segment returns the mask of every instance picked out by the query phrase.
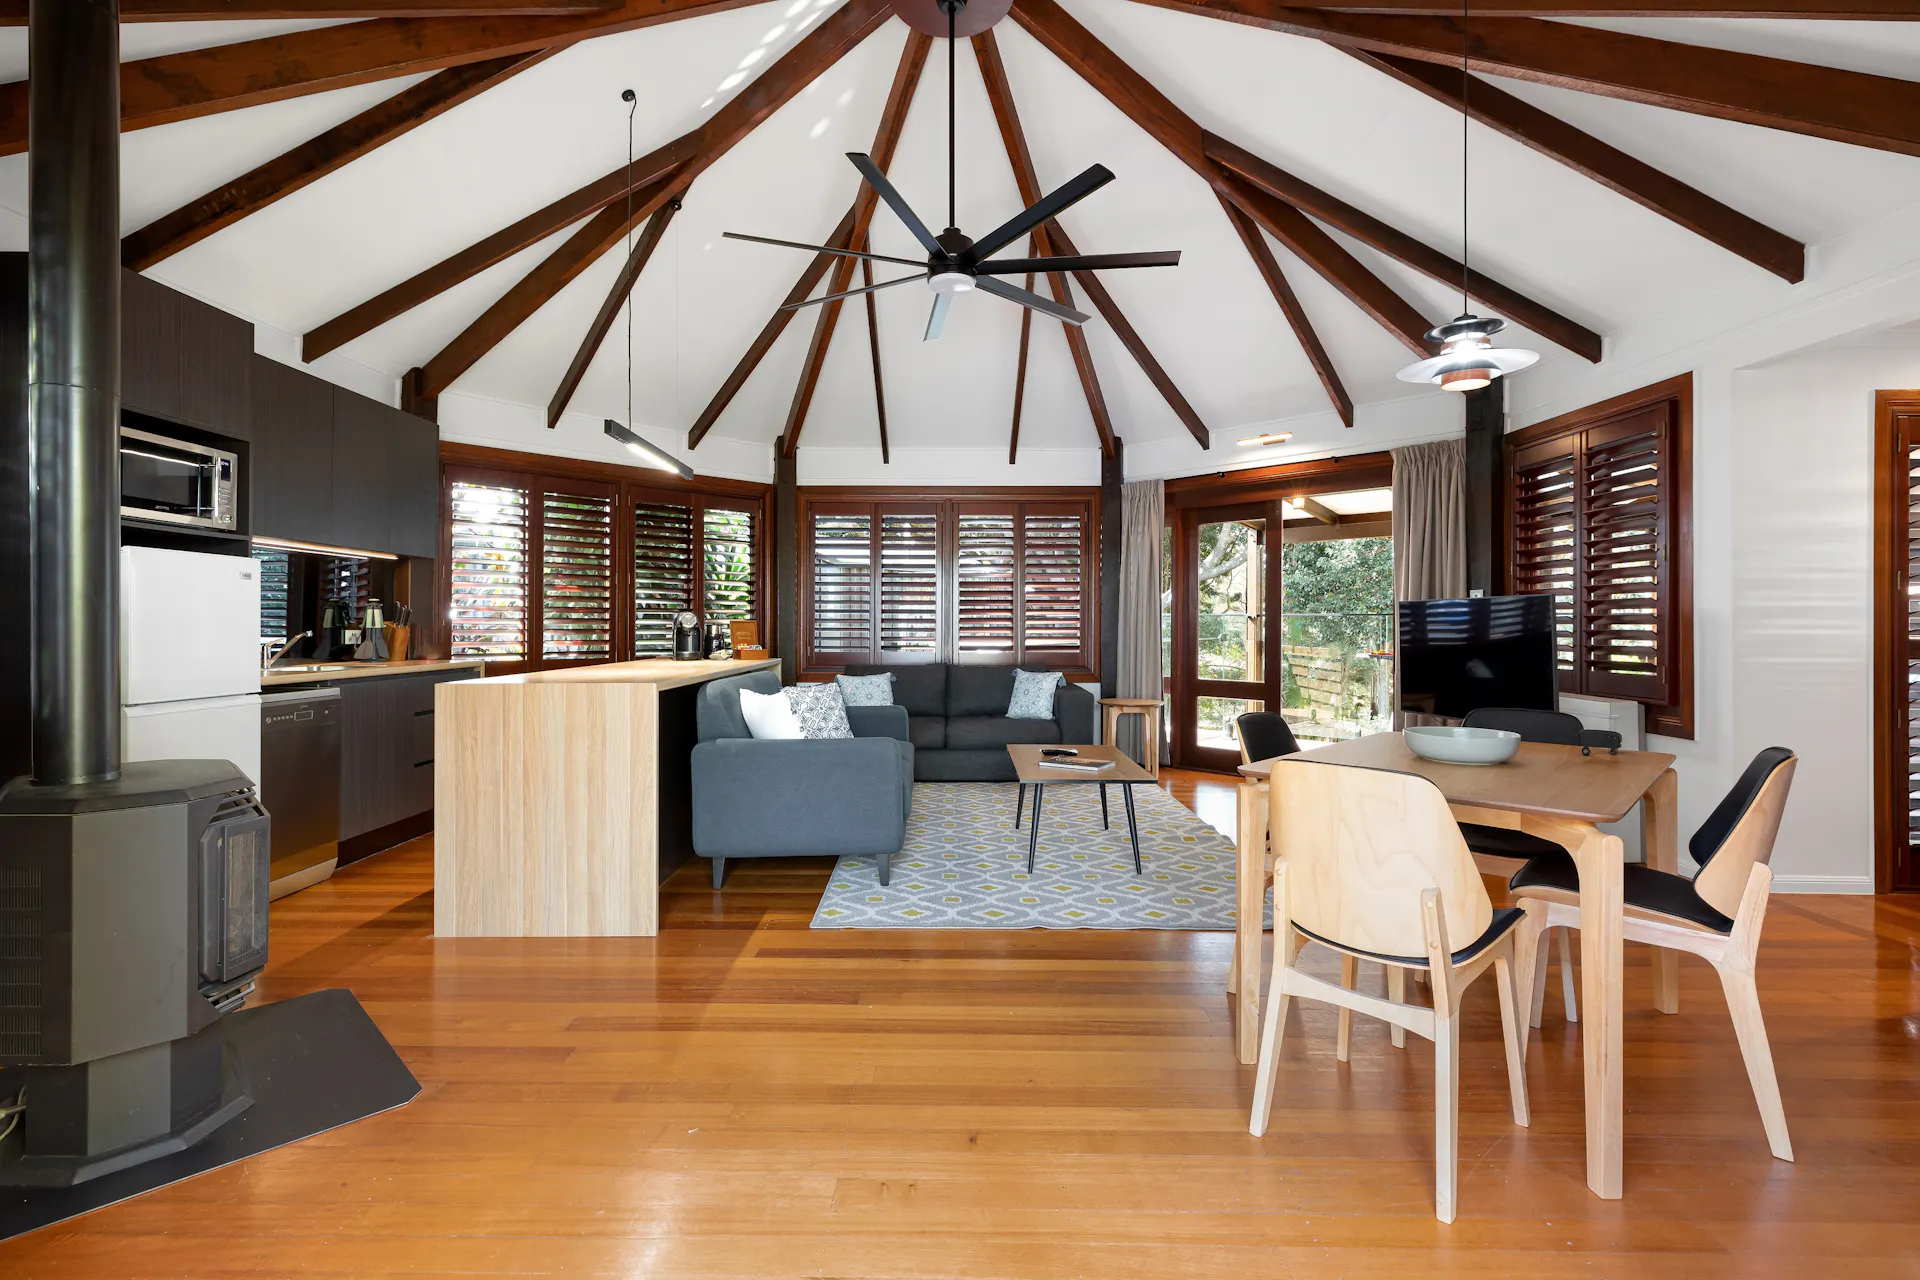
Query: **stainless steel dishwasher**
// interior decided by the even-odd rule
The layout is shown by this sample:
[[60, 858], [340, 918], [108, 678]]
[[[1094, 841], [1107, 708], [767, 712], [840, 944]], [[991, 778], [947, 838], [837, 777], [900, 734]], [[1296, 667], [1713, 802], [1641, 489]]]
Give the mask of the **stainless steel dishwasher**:
[[261, 798], [272, 818], [271, 898], [278, 898], [329, 878], [337, 866], [340, 801], [341, 698], [337, 687], [262, 694], [262, 759]]

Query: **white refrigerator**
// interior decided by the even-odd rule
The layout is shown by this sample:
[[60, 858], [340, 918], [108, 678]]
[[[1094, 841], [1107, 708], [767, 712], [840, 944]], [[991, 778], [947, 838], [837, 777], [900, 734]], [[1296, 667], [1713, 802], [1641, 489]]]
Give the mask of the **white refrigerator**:
[[251, 556], [217, 555], [142, 547], [121, 548], [120, 636], [124, 758], [130, 761], [161, 759], [226, 759], [258, 785], [261, 757], [260, 662], [260, 570]]

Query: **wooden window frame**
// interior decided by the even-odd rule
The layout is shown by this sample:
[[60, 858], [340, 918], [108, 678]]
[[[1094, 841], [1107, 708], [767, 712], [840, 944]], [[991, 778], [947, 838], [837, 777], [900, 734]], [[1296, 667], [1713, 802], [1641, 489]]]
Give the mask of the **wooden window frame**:
[[[871, 514], [870, 540], [873, 551], [873, 655], [887, 665], [914, 665], [929, 662], [982, 662], [979, 658], [961, 659], [957, 653], [957, 528], [960, 513], [1016, 513], [1015, 646], [1008, 663], [1045, 662], [1046, 649], [1028, 658], [1020, 620], [1025, 569], [1020, 557], [1027, 507], [1036, 508], [1035, 514], [1074, 514], [1081, 518], [1081, 662], [1055, 667], [1072, 680], [1100, 678], [1100, 496], [1098, 488], [982, 488], [978, 489], [813, 487], [797, 490], [798, 533], [797, 672], [801, 680], [823, 680], [845, 671], [848, 665], [870, 665], [829, 660], [813, 651], [814, 514]], [[888, 657], [879, 653], [881, 517], [887, 514], [923, 514], [931, 511], [937, 515], [939, 643], [933, 656]]]
[[[753, 523], [754, 615], [760, 623], [761, 643], [777, 653], [772, 588], [772, 486], [712, 477], [684, 480], [670, 473], [592, 461], [445, 442], [441, 444], [441, 491], [439, 587], [443, 603], [451, 598], [451, 560], [449, 487], [454, 480], [518, 486], [529, 491], [529, 549], [528, 658], [524, 661], [488, 661], [489, 674], [507, 674], [596, 664], [607, 660], [550, 660], [539, 657], [543, 642], [540, 509], [539, 495], [546, 490], [614, 495], [614, 604], [612, 662], [634, 659], [633, 514], [637, 502], [688, 506], [692, 516], [692, 610], [705, 621], [704, 517], [708, 508], [749, 512]], [[450, 629], [444, 605], [432, 623], [440, 653], [450, 653]]]
[[[1646, 705], [1646, 733], [1691, 740], [1695, 733], [1695, 701], [1692, 544], [1692, 376], [1689, 372], [1504, 435], [1502, 443], [1502, 501], [1500, 515], [1503, 549], [1500, 567], [1502, 590], [1510, 590], [1513, 578], [1515, 481], [1514, 460], [1517, 452], [1598, 428], [1666, 401], [1673, 405], [1669, 437], [1669, 475], [1661, 478], [1669, 487], [1666, 536], [1666, 584], [1662, 596], [1669, 680], [1669, 703]], [[1576, 669], [1561, 673], [1560, 691], [1604, 698], [1621, 695], [1588, 692], [1583, 686], [1578, 634], [1581, 622], [1576, 611]], [[1576, 580], [1583, 562], [1580, 548], [1576, 547]]]
[[1908, 611], [1909, 511], [1909, 467], [1900, 418], [1920, 416], [1920, 389], [1876, 392], [1874, 450], [1874, 564], [1873, 568], [1874, 636], [1873, 727], [1874, 763], [1875, 893], [1920, 889], [1920, 868], [1912, 857], [1909, 830], [1907, 715], [1904, 706], [1910, 648]]

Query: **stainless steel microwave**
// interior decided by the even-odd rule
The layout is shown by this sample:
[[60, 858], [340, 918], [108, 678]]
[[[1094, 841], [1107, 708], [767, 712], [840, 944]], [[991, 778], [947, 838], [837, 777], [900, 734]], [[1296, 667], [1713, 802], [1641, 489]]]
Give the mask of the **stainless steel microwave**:
[[121, 474], [121, 513], [123, 517], [226, 531], [237, 531], [237, 455], [214, 447], [123, 426], [120, 430]]

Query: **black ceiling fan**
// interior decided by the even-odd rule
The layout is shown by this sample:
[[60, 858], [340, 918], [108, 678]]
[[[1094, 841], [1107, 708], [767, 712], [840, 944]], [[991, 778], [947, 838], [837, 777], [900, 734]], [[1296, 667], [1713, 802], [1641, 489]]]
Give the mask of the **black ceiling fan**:
[[847, 153], [863, 178], [928, 252], [925, 262], [879, 254], [729, 232], [722, 234], [728, 238], [923, 268], [916, 274], [797, 303], [785, 309], [796, 309], [925, 279], [935, 295], [923, 339], [939, 338], [953, 295], [978, 289], [1074, 325], [1083, 325], [1092, 317], [996, 277], [1032, 273], [1178, 265], [1181, 251], [1170, 251], [993, 260], [992, 254], [1026, 235], [1110, 181], [1116, 176], [1103, 165], [1094, 165], [976, 241], [954, 226], [954, 19], [968, 0], [937, 0], [947, 19], [949, 55], [949, 226], [936, 237], [866, 153]]

